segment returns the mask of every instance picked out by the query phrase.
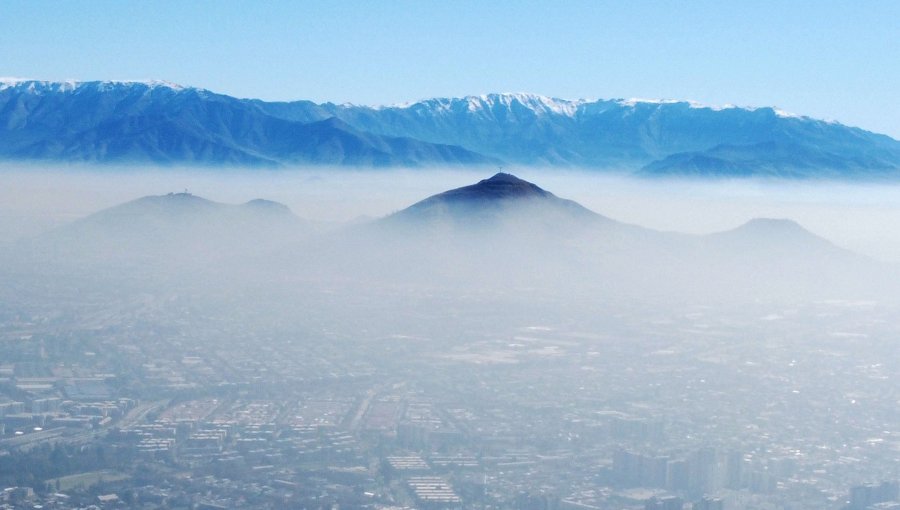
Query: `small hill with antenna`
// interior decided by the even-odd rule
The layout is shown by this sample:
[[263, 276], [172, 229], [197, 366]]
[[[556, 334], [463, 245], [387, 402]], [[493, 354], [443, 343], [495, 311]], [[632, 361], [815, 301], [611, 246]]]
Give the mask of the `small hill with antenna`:
[[219, 203], [185, 192], [144, 197], [103, 210], [50, 232], [36, 240], [36, 245], [49, 255], [65, 255], [88, 256], [92, 258], [121, 257], [137, 260], [150, 259], [174, 260], [198, 258], [211, 260], [251, 251], [257, 251], [302, 237], [310, 231], [308, 224], [293, 214], [286, 205], [266, 200], [257, 199], [238, 205]]

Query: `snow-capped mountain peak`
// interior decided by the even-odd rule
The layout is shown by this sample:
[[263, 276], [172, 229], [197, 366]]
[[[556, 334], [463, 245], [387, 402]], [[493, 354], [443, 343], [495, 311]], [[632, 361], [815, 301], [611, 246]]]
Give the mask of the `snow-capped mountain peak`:
[[462, 110], [472, 113], [502, 109], [509, 109], [518, 107], [530, 110], [536, 114], [552, 114], [568, 116], [574, 116], [578, 107], [585, 100], [568, 100], [528, 93], [492, 93], [488, 94], [474, 95], [451, 98], [435, 98], [380, 107], [375, 109], [421, 109], [425, 108], [448, 112], [456, 112]]
[[498, 93], [475, 96], [469, 96], [465, 98], [472, 110], [487, 107], [495, 107], [499, 105], [510, 108], [517, 103], [537, 113], [553, 113], [559, 115], [573, 116], [576, 112], [579, 105], [585, 101], [581, 100], [568, 100], [527, 93]]

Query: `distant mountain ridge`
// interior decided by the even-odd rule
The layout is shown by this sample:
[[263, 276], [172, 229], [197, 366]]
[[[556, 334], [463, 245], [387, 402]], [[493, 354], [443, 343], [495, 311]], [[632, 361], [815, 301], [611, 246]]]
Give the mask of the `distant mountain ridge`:
[[200, 89], [182, 87], [162, 82], [8, 82], [0, 82], [0, 156], [11, 159], [98, 162], [267, 166], [310, 164], [380, 166], [417, 166], [425, 164], [487, 164], [495, 161], [461, 148], [363, 132], [331, 116], [304, 123], [267, 115], [252, 103]]
[[172, 164], [298, 165], [302, 164], [382, 166], [487, 165], [504, 162], [522, 165], [548, 165], [635, 172], [645, 175], [755, 176], [864, 178], [900, 176], [900, 142], [889, 137], [836, 123], [788, 114], [775, 108], [709, 107], [686, 101], [617, 100], [566, 100], [531, 94], [491, 94], [458, 98], [435, 98], [401, 105], [376, 107], [303, 101], [275, 102], [237, 98], [164, 82], [50, 82], [23, 80], [0, 80], [0, 157], [7, 159]]

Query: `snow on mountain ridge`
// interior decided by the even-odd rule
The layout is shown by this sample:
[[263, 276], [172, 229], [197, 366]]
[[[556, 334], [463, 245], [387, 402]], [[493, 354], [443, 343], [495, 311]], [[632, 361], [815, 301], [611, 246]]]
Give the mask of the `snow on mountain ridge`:
[[713, 111], [720, 111], [732, 109], [751, 111], [771, 109], [777, 117], [785, 118], [808, 119], [808, 117], [796, 114], [774, 107], [737, 106], [733, 104], [713, 105], [692, 100], [672, 99], [623, 98], [615, 99], [580, 99], [570, 100], [536, 94], [521, 93], [495, 93], [457, 97], [442, 97], [370, 107], [375, 110], [428, 108], [443, 112], [455, 111], [461, 105], [465, 105], [465, 110], [471, 113], [493, 109], [499, 106], [510, 108], [516, 103], [531, 110], [536, 114], [554, 114], [569, 117], [576, 117], [584, 106], [604, 104], [616, 105], [621, 107], [636, 108], [643, 105], [656, 105], [660, 106], [685, 104], [692, 109], [707, 109]]
[[711, 105], [692, 100], [668, 99], [631, 98], [627, 99], [615, 99], [614, 102], [622, 106], [635, 107], [639, 105], [655, 104], [656, 105], [687, 104], [690, 108], [703, 109], [709, 109], [714, 111], [718, 111], [735, 108], [741, 108], [731, 104], [721, 105]]
[[754, 106], [738, 106], [733, 104], [727, 103], [723, 105], [713, 105], [692, 100], [660, 99], [629, 98], [631, 99], [617, 99], [613, 101], [622, 106], [634, 107], [644, 104], [669, 105], [672, 104], [687, 104], [690, 108], [697, 109], [708, 109], [712, 111], [720, 111], [734, 109], [749, 111], [755, 111], [763, 109], [771, 109], [776, 116], [783, 118], [809, 119], [809, 117], [789, 112], [773, 106], [756, 107]]
[[477, 112], [483, 110], [489, 110], [498, 106], [510, 108], [515, 102], [539, 114], [544, 113], [551, 113], [568, 116], [574, 116], [578, 107], [586, 101], [582, 100], [567, 100], [535, 94], [521, 93], [495, 93], [449, 98], [430, 98], [417, 101], [400, 103], [386, 106], [376, 106], [372, 109], [410, 109], [426, 107], [431, 107], [440, 111], [450, 111], [461, 105], [465, 105], [468, 112]]
[[[576, 117], [584, 106], [604, 103], [633, 108], [643, 105], [666, 105], [687, 104], [690, 108], [717, 111], [732, 109], [751, 111], [770, 108], [779, 118], [809, 119], [809, 117], [788, 112], [776, 107], [743, 107], [732, 104], [712, 105], [691, 100], [631, 98], [627, 99], [579, 99], [571, 100], [524, 92], [514, 93], [494, 93], [456, 97], [431, 98], [388, 105], [368, 106], [351, 103], [339, 104], [343, 108], [370, 108], [375, 110], [429, 108], [442, 112], [459, 111], [456, 109], [465, 104], [465, 111], [472, 113], [494, 109], [499, 106], [509, 109], [516, 103], [532, 111], [537, 115], [553, 114], [568, 117]], [[73, 92], [84, 87], [95, 87], [98, 91], [105, 92], [121, 86], [145, 86], [149, 89], [166, 88], [179, 92], [191, 90], [201, 92], [210, 92], [205, 89], [185, 86], [165, 80], [118, 80], [84, 81], [74, 80], [56, 81], [14, 77], [0, 77], [0, 91], [12, 88], [26, 88], [31, 93]], [[831, 124], [835, 121], [823, 121]]]
[[188, 90], [204, 90], [186, 86], [163, 80], [118, 80], [84, 81], [74, 80], [56, 81], [11, 77], [0, 77], [0, 91], [12, 88], [26, 88], [30, 93], [53, 92], [71, 92], [83, 88], [93, 87], [100, 91], [108, 91], [116, 87], [145, 86], [150, 89], [167, 88], [177, 92]]

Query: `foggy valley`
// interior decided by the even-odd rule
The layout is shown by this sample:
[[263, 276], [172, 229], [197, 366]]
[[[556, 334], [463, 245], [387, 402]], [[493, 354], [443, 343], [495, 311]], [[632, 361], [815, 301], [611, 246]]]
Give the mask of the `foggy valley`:
[[896, 498], [900, 441], [897, 435], [900, 288], [895, 185], [808, 181], [641, 179], [547, 169], [403, 170], [238, 170], [212, 174], [199, 170], [106, 171], [88, 168], [8, 168], [1, 173], [4, 241], [0, 253], [0, 483], [45, 490], [47, 504], [88, 504], [108, 492], [129, 507], [255, 508], [390, 507], [541, 508], [724, 508], [861, 509]]
[[895, 0], [713, 2], [609, 1], [236, 1], [2, 0], [0, 18], [0, 510], [900, 510], [900, 65], [900, 3]]

